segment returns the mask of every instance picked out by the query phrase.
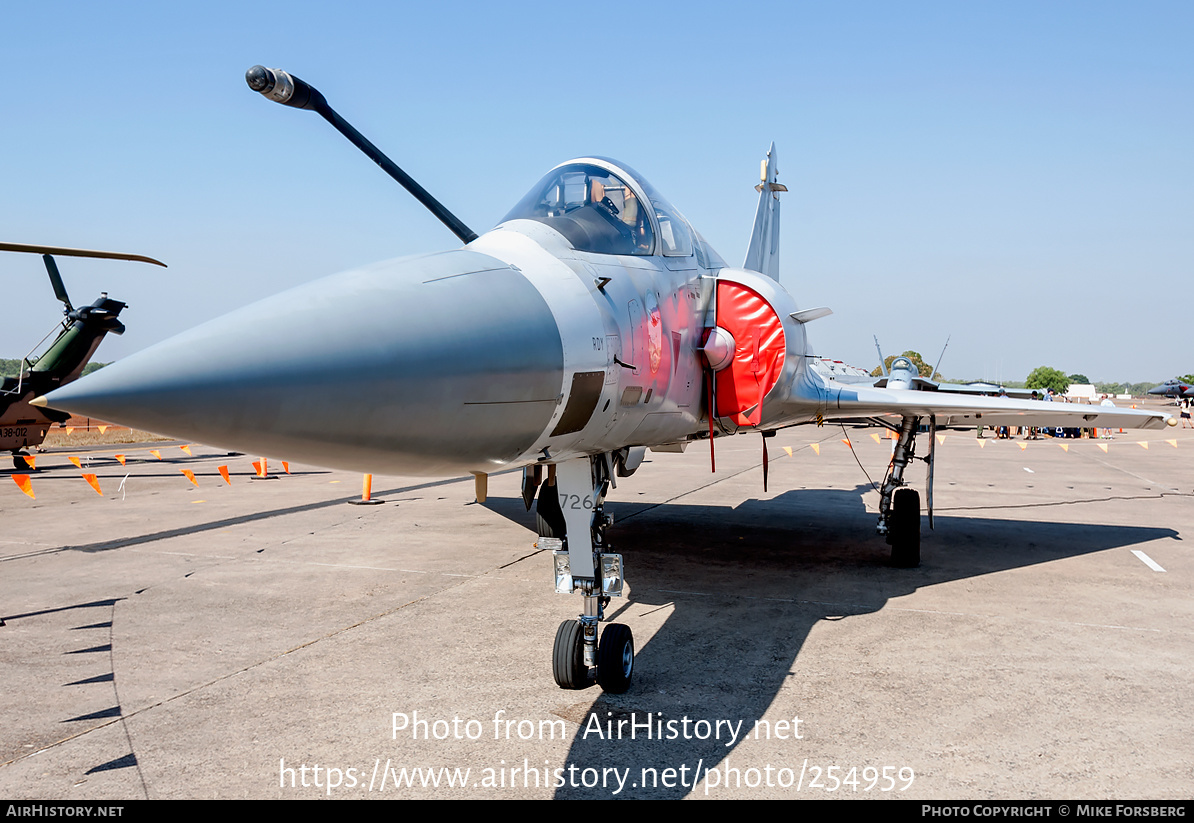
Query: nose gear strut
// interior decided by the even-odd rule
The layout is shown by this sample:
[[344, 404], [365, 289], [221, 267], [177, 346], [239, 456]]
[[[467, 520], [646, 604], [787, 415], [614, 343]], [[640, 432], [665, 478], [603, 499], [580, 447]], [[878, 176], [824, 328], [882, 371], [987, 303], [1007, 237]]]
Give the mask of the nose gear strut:
[[553, 673], [558, 686], [567, 689], [584, 689], [596, 682], [607, 692], [624, 693], [631, 685], [634, 651], [633, 636], [629, 627], [622, 624], [609, 624], [599, 633], [598, 624], [605, 619], [605, 610], [612, 596], [622, 596], [622, 556], [609, 552], [605, 534], [613, 520], [603, 513], [604, 499], [611, 485], [614, 461], [607, 454], [570, 460], [556, 465], [553, 479], [540, 488], [538, 505], [544, 513], [559, 509], [564, 525], [563, 536], [541, 537], [539, 546], [553, 549], [556, 590], [563, 593], [580, 592], [584, 599], [583, 613], [575, 619], [565, 620], [557, 630], [553, 651]]

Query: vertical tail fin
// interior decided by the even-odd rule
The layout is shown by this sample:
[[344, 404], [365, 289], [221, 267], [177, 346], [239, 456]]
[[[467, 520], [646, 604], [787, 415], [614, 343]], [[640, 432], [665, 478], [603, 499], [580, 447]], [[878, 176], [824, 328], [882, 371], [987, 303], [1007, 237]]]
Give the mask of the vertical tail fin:
[[759, 272], [779, 282], [779, 245], [780, 211], [779, 192], [787, 191], [786, 187], [777, 182], [777, 154], [773, 142], [762, 164], [761, 181], [755, 188], [761, 193], [753, 228], [743, 268]]

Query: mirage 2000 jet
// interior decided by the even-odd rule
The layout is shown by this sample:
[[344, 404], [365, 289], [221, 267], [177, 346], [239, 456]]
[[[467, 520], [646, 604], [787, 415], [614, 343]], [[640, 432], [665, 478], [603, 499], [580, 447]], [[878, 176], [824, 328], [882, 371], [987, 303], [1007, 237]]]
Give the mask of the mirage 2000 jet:
[[[889, 542], [895, 566], [919, 564], [921, 511], [919, 493], [904, 484], [921, 425], [991, 425], [1164, 427], [1171, 419], [1159, 413], [836, 383], [812, 366], [806, 328], [829, 309], [801, 307], [778, 281], [780, 192], [774, 146], [763, 163], [754, 228], [743, 267], [730, 267], [644, 177], [625, 164], [598, 155], [571, 160], [548, 171], [492, 230], [479, 237], [343, 120], [313, 87], [280, 70], [256, 66], [246, 75], [251, 88], [284, 105], [315, 110], [421, 200], [461, 240], [462, 248], [383, 262], [303, 285], [167, 340], [60, 390], [39, 402], [213, 445], [362, 472], [439, 475], [477, 474], [480, 498], [487, 473], [522, 467], [524, 502], [537, 508], [542, 547], [553, 547], [556, 590], [583, 597], [583, 613], [558, 627], [553, 654], [554, 677], [562, 688], [584, 688], [594, 683], [619, 693], [631, 687], [635, 645], [629, 627], [614, 622], [598, 632], [609, 598], [623, 591], [623, 557], [612, 552], [604, 503], [617, 479], [638, 470], [647, 447], [678, 450], [693, 442], [749, 433], [766, 439], [781, 428], [842, 418], [872, 419], [897, 433], [893, 460], [882, 487], [877, 529]], [[274, 330], [264, 339], [255, 332], [264, 325]]]

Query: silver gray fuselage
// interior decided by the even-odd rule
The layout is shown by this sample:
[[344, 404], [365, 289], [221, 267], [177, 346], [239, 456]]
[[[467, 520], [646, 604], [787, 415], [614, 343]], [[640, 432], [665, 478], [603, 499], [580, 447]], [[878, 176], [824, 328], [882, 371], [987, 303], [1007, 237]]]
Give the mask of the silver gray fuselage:
[[[466, 471], [491, 472], [523, 464], [682, 441], [708, 429], [700, 348], [718, 275], [748, 282], [782, 311], [792, 299], [773, 281], [748, 271], [702, 268], [695, 257], [608, 255], [575, 251], [559, 233], [536, 221], [514, 220], [499, 226], [462, 249], [383, 262], [311, 282], [216, 319], [127, 358], [51, 396], [50, 404], [151, 431], [270, 457], [382, 474], [448, 474]], [[789, 345], [783, 383], [791, 384], [803, 359], [804, 329], [781, 312]]]

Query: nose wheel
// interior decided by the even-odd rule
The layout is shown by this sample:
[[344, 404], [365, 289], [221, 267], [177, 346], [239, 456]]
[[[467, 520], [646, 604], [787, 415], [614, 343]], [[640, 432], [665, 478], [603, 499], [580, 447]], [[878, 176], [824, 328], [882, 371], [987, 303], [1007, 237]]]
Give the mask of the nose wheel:
[[634, 645], [631, 629], [627, 625], [614, 623], [606, 626], [602, 633], [598, 652], [597, 681], [604, 691], [616, 694], [624, 693], [630, 688], [633, 667]]
[[591, 685], [588, 668], [584, 662], [584, 651], [583, 632], [579, 620], [566, 620], [558, 627], [553, 650], [553, 672], [556, 683], [563, 689], [583, 689]]
[[617, 694], [626, 692], [630, 687], [632, 678], [634, 655], [633, 635], [631, 629], [623, 624], [608, 624], [602, 632], [596, 655], [596, 666], [592, 668], [585, 663], [584, 627], [581, 620], [566, 620], [558, 627], [553, 650], [553, 672], [556, 683], [563, 689], [584, 689], [596, 682], [604, 691]]

